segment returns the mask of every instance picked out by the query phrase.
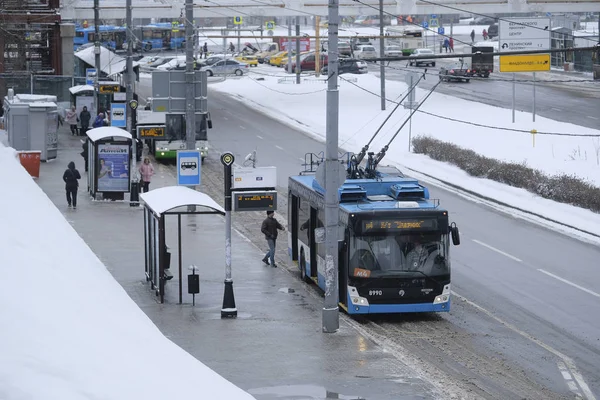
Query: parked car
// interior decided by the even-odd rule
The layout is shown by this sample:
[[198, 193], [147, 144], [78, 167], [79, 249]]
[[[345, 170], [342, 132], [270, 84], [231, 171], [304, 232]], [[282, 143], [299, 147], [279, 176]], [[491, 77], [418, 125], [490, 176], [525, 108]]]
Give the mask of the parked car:
[[208, 76], [221, 75], [232, 75], [241, 76], [248, 72], [249, 66], [248, 64], [242, 63], [233, 59], [228, 59], [219, 61], [209, 66], [202, 67], [200, 71], [206, 71]]
[[496, 21], [496, 19], [491, 17], [477, 17], [470, 21], [469, 25], [487, 25], [494, 24]]
[[354, 51], [354, 57], [357, 59], [364, 59], [375, 58], [377, 57], [377, 53], [374, 46], [364, 45], [366, 46], [359, 46], [358, 49]]
[[439, 73], [439, 80], [448, 82], [453, 81], [461, 81], [470, 82], [471, 74], [470, 69], [462, 62], [456, 62], [447, 66], [441, 66]]
[[[316, 65], [316, 52], [311, 52], [301, 55], [300, 62], [300, 71], [315, 71]], [[327, 53], [322, 52], [319, 54], [320, 58], [320, 68], [328, 64], [328, 57]], [[296, 73], [296, 64], [295, 59], [292, 63], [292, 73]], [[287, 63], [286, 65], [286, 71], [287, 69]]]
[[235, 57], [236, 60], [247, 64], [251, 67], [257, 67], [258, 65], [258, 60], [256, 56], [252, 55], [239, 55]]
[[352, 55], [352, 49], [350, 43], [342, 41], [338, 42], [338, 54], [341, 56], [346, 56], [351, 57]]
[[490, 25], [487, 30], [488, 36], [490, 40], [494, 38], [494, 37], [498, 37], [498, 25], [494, 23]]
[[200, 67], [203, 67], [212, 65], [217, 62], [222, 60], [226, 58], [225, 57], [224, 55], [220, 55], [216, 56], [211, 56], [205, 59], [202, 59], [199, 64], [200, 64]]
[[[436, 64], [434, 59], [419, 59], [417, 60], [410, 60], [409, 63], [410, 66], [417, 66], [423, 65], [435, 67]], [[410, 57], [423, 56], [432, 55], [434, 54], [433, 50], [429, 49], [419, 48], [417, 49], [416, 49], [411, 53]]]
[[[346, 58], [339, 58], [338, 73], [339, 75], [348, 73], [357, 74], [363, 74], [368, 73], [368, 67], [366, 62], [361, 60]], [[328, 66], [326, 65], [321, 69], [321, 73], [325, 75], [328, 73]]]
[[359, 49], [358, 48], [359, 46], [366, 45], [372, 46], [373, 44], [369, 38], [361, 37], [355, 37], [351, 39], [351, 42], [353, 50]]
[[403, 52], [401, 47], [399, 46], [386, 46], [384, 49], [384, 56], [387, 57], [392, 57], [403, 56]]

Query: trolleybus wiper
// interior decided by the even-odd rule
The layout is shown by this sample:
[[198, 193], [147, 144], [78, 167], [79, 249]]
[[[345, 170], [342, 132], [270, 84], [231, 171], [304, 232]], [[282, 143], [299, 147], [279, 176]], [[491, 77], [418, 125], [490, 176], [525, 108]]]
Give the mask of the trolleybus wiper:
[[391, 144], [406, 124], [418, 110], [423, 103], [428, 99], [442, 81], [435, 84], [425, 98], [420, 102], [416, 108], [412, 110], [409, 116], [399, 128], [387, 144], [375, 155], [372, 152], [368, 153], [369, 157], [365, 169], [365, 173], [368, 178], [375, 178], [375, 172], [378, 165], [385, 156], [388, 149]]
[[414, 90], [421, 79], [425, 79], [425, 75], [428, 69], [425, 69], [422, 75], [407, 92], [405, 96], [401, 99], [379, 127], [373, 135], [369, 141], [361, 150], [358, 154], [353, 157], [352, 162], [354, 167], [357, 168], [360, 164], [364, 158], [368, 150], [370, 145], [382, 129], [383, 127], [395, 112], [402, 104], [402, 103], [410, 94]]

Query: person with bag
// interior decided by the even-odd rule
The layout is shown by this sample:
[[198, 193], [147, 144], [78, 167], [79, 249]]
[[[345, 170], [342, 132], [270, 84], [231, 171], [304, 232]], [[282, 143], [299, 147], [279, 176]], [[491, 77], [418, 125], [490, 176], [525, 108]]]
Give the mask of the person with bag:
[[265, 235], [269, 248], [269, 249], [262, 260], [265, 264], [269, 265], [269, 258], [270, 260], [270, 265], [275, 268], [277, 266], [274, 259], [275, 255], [276, 242], [278, 234], [278, 230], [284, 230], [284, 228], [274, 217], [274, 211], [267, 211], [267, 218], [263, 222], [261, 228], [261, 232]]
[[79, 184], [78, 181], [81, 177], [80, 172], [75, 168], [75, 164], [72, 160], [68, 165], [68, 166], [63, 175], [63, 180], [65, 183], [66, 196], [69, 208], [73, 207], [73, 209], [76, 209], [77, 203], [77, 193]]
[[142, 192], [147, 193], [149, 190], [149, 185], [151, 181], [151, 178], [154, 174], [154, 170], [153, 166], [150, 162], [150, 159], [146, 157], [144, 160], [143, 164], [140, 166], [139, 171], [141, 175], [142, 179]]

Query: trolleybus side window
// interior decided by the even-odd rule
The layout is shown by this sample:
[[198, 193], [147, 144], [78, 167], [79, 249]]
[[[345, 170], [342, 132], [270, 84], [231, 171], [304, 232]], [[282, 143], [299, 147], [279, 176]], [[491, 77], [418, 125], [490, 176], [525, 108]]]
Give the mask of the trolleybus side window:
[[298, 198], [299, 207], [298, 208], [298, 218], [299, 224], [298, 239], [305, 244], [309, 245], [310, 231], [310, 205], [308, 201]]

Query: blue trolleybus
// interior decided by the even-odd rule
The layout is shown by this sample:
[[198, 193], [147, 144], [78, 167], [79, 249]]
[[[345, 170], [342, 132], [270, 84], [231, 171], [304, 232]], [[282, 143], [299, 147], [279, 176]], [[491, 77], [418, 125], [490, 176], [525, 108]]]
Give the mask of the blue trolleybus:
[[[109, 25], [103, 25], [99, 26], [99, 40], [102, 45], [112, 50], [124, 50], [124, 45], [126, 42], [126, 28], [124, 27]], [[96, 40], [95, 27], [80, 27], [76, 28], [74, 40], [74, 50], [76, 51], [81, 46], [89, 43], [93, 44]]]
[[138, 27], [134, 30], [135, 34], [138, 39], [138, 43], [136, 43], [136, 50], [148, 51], [166, 49], [180, 49], [185, 47], [185, 29], [179, 29], [179, 25], [175, 23], [156, 23]]
[[[456, 245], [460, 243], [458, 228], [449, 222], [448, 212], [441, 208], [438, 201], [429, 199], [429, 190], [414, 179], [406, 177], [397, 169], [387, 167], [376, 172], [347, 178], [339, 190], [339, 306], [349, 314], [429, 312], [446, 312], [450, 310], [451, 279], [450, 242]], [[325, 219], [324, 189], [317, 181], [314, 174], [305, 172], [300, 175], [290, 177], [288, 185], [288, 249], [290, 260], [298, 266], [303, 280], [316, 283], [325, 292], [325, 243], [315, 242], [315, 229], [323, 227]]]

